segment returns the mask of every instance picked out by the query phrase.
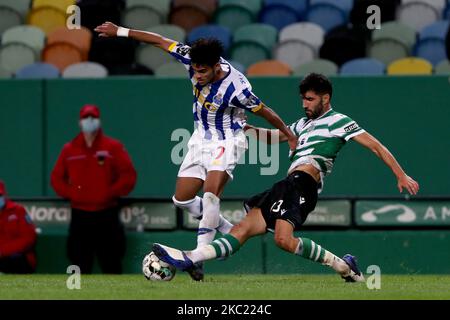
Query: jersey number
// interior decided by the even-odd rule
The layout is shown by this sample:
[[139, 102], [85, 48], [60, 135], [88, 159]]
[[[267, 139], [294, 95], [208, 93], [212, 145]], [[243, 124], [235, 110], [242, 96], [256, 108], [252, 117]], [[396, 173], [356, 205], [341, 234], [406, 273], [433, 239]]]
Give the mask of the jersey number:
[[[271, 211], [274, 212], [279, 212], [284, 200], [280, 200], [274, 203], [273, 204], [271, 208]], [[276, 208], [273, 207], [277, 206], [276, 207]]]

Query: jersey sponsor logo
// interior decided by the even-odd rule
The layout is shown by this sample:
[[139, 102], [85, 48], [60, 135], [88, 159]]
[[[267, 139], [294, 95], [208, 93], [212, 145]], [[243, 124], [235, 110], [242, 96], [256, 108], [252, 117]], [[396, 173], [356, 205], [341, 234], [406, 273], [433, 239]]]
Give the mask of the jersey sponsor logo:
[[354, 122], [349, 125], [345, 127], [344, 126], [344, 131], [347, 132], [348, 132], [358, 129], [358, 125]]

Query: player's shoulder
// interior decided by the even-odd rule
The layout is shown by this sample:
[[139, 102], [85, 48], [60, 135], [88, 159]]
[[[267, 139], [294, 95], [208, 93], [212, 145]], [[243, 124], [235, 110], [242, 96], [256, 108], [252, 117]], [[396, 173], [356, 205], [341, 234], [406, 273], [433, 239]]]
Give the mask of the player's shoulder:
[[330, 111], [326, 118], [328, 123], [331, 125], [332, 124], [340, 122], [348, 122], [353, 120], [347, 115], [343, 113], [335, 111], [336, 110], [330, 110]]
[[236, 93], [242, 92], [244, 89], [251, 91], [252, 87], [250, 83], [244, 74], [243, 74], [232, 66], [230, 63], [225, 60], [223, 60], [225, 63], [229, 65], [230, 69], [230, 74], [229, 76], [230, 80], [233, 84]]

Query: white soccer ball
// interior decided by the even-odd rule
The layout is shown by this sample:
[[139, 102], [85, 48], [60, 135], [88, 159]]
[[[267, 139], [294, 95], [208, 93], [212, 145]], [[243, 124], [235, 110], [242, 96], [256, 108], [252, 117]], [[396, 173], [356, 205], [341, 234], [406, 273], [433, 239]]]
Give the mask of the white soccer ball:
[[166, 263], [158, 258], [154, 253], [155, 252], [151, 252], [145, 256], [142, 263], [142, 270], [144, 275], [147, 280], [160, 281], [169, 281], [173, 279], [176, 273], [176, 268]]

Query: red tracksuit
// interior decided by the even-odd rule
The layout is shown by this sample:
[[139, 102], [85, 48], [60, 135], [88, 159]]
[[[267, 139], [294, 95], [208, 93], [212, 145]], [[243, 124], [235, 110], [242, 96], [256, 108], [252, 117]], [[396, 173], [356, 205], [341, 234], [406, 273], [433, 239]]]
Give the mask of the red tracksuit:
[[100, 130], [91, 148], [88, 148], [81, 133], [70, 142], [64, 145], [61, 153], [51, 174], [51, 183], [55, 191], [62, 197], [70, 200], [72, 208], [79, 209], [85, 211], [99, 211], [116, 206], [118, 197], [127, 195], [134, 187], [136, 180], [136, 172], [128, 154], [120, 142], [105, 135]]
[[4, 209], [0, 211], [0, 260], [4, 258], [9, 258], [23, 254], [31, 268], [33, 271], [36, 266], [36, 258], [34, 250], [36, 242], [36, 234], [35, 227], [27, 213], [24, 207], [8, 199], [7, 198]]

